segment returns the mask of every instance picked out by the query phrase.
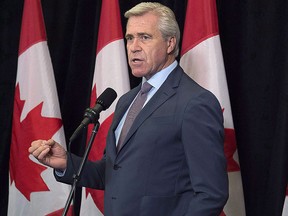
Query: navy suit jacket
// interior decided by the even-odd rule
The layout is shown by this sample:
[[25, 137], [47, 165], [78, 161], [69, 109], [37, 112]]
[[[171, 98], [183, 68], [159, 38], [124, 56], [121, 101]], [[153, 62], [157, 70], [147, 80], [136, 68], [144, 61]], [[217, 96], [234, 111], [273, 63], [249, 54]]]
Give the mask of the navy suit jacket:
[[[117, 103], [112, 124], [107, 137], [106, 150], [102, 160], [94, 162], [87, 161], [79, 183], [82, 186], [105, 190], [104, 207], [105, 216], [211, 216], [215, 216], [220, 214], [228, 198], [228, 182], [226, 166], [226, 160], [224, 154], [224, 134], [222, 110], [215, 96], [210, 92], [201, 87], [182, 71], [181, 67], [177, 66], [160, 88], [141, 111], [135, 120], [126, 138], [125, 143], [121, 150], [117, 153], [114, 133], [121, 119], [136, 95], [140, 89], [140, 85], [122, 96]], [[59, 181], [70, 183], [73, 172], [70, 161], [63, 177], [55, 176]], [[73, 156], [74, 163], [79, 164], [80, 158]]]

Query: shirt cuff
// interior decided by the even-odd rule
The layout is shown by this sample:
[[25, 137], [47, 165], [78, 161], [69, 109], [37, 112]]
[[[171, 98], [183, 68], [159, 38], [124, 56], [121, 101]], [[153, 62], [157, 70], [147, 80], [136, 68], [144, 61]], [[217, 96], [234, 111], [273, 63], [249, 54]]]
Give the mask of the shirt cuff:
[[59, 177], [63, 177], [65, 175], [66, 169], [64, 171], [56, 169], [55, 170], [55, 174]]

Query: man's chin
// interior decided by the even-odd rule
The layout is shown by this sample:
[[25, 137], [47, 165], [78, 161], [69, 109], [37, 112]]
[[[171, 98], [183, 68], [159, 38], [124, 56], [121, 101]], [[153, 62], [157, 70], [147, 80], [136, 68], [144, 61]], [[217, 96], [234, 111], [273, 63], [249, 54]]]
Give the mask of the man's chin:
[[145, 74], [146, 73], [142, 71], [144, 70], [140, 70], [134, 69], [135, 70], [132, 69], [131, 71], [133, 75], [134, 76], [140, 78], [144, 76]]

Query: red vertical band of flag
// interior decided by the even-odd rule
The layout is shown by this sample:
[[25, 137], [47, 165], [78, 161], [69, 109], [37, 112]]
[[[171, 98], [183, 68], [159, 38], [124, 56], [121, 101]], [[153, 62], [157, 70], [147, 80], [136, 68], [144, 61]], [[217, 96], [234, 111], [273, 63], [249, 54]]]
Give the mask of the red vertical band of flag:
[[245, 216], [244, 198], [242, 184], [240, 168], [239, 164], [235, 134], [229, 97], [225, 71], [220, 42], [218, 27], [217, 9], [215, 0], [188, 0], [184, 28], [182, 47], [181, 53], [180, 64], [184, 69], [186, 73], [202, 86], [215, 94], [219, 101], [223, 110], [225, 133], [224, 150], [227, 160], [228, 165], [227, 169], [229, 180], [229, 199], [221, 215], [232, 216]]
[[[92, 87], [91, 98], [91, 106], [94, 106], [97, 96], [103, 92], [107, 87], [111, 87], [117, 92], [118, 98], [130, 89], [128, 73], [128, 69], [122, 30], [119, 4], [117, 0], [103, 0], [102, 3], [97, 44], [95, 68]], [[100, 127], [95, 138], [89, 157], [90, 160], [99, 160], [103, 155], [106, 143], [106, 137], [111, 123], [116, 103], [115, 101], [109, 109], [101, 113], [99, 121]], [[85, 216], [94, 215], [102, 215], [104, 206], [104, 192], [102, 191], [86, 188], [86, 194], [82, 194], [82, 201], [80, 214]], [[88, 126], [88, 140], [92, 130], [92, 126]]]
[[190, 2], [189, 0], [187, 4], [185, 25], [182, 44], [181, 55], [182, 56], [187, 52], [205, 40], [213, 36], [218, 35], [218, 26], [216, 9], [216, 5], [206, 0], [202, 1], [198, 1]]
[[44, 22], [41, 5], [39, 1], [28, 1], [26, 0], [23, 9], [22, 23], [21, 30], [20, 38], [19, 51], [19, 56], [26, 50], [33, 45], [37, 43], [42, 41], [46, 41], [46, 34], [44, 26]]
[[64, 135], [54, 75], [47, 45], [44, 21], [42, 11], [40, 0], [25, 0], [24, 2], [22, 22], [19, 49], [18, 63], [14, 104], [12, 128], [12, 137], [11, 142], [9, 167], [10, 177], [8, 215], [61, 215], [69, 190], [68, 186], [56, 182], [53, 176], [53, 170], [41, 164], [33, 157], [29, 155], [28, 150], [33, 140], [42, 139], [48, 139], [52, 138], [65, 145]]
[[123, 39], [123, 36], [121, 24], [120, 10], [118, 2], [111, 0], [109, 1], [105, 0], [102, 2], [102, 6], [100, 20], [99, 26], [97, 48], [97, 54], [107, 45], [112, 42], [116, 40]]

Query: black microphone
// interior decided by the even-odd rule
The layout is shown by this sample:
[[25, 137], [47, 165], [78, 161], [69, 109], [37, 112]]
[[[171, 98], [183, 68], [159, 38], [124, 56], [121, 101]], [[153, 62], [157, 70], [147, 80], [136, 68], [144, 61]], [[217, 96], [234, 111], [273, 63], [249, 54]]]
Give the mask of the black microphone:
[[100, 112], [109, 108], [110, 106], [116, 98], [117, 97], [117, 93], [111, 88], [107, 88], [98, 98], [96, 101], [95, 106], [92, 108], [88, 108], [86, 109], [84, 114], [84, 118], [81, 123], [70, 138], [70, 142], [76, 138], [81, 130], [91, 123], [95, 123], [98, 121]]

